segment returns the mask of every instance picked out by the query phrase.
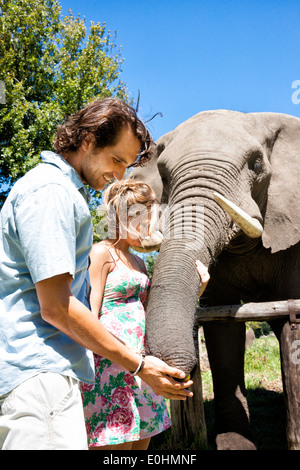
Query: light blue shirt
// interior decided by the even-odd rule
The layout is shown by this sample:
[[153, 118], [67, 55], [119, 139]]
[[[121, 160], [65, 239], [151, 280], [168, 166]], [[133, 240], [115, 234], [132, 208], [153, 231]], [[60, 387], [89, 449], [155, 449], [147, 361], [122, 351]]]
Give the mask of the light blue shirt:
[[62, 157], [52, 152], [42, 152], [42, 162], [16, 182], [5, 202], [0, 214], [1, 231], [0, 236], [0, 396], [10, 391], [24, 381], [42, 371], [56, 372], [76, 378], [84, 382], [91, 383], [94, 379], [94, 365], [92, 353], [79, 345], [53, 326], [43, 320], [40, 313], [40, 308], [34, 283], [67, 272], [73, 276], [72, 294], [88, 306], [86, 277], [89, 261], [88, 257], [92, 244], [92, 226], [88, 203], [87, 193], [76, 170]]

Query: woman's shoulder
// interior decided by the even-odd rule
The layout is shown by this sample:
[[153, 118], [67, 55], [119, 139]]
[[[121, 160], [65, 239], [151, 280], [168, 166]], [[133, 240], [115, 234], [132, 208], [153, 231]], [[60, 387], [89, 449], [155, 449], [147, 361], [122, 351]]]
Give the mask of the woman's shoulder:
[[116, 264], [114, 260], [113, 256], [109, 250], [109, 246], [102, 242], [98, 242], [100, 243], [95, 243], [92, 247], [90, 254], [91, 265], [90, 266], [90, 271], [107, 275], [113, 270]]
[[109, 248], [109, 245], [103, 241], [93, 244], [91, 252], [91, 257], [94, 258], [100, 259], [101, 258], [104, 262], [109, 261], [113, 261], [111, 252]]

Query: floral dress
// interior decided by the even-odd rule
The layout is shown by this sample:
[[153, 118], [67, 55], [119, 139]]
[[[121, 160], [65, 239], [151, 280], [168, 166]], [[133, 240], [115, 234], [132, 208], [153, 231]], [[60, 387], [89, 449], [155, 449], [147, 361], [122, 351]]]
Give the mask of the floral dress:
[[[170, 419], [164, 397], [159, 396], [138, 376], [131, 376], [129, 372], [117, 364], [101, 356], [94, 354], [95, 366], [95, 384], [81, 384], [81, 389], [89, 447], [120, 444], [125, 442], [134, 441], [151, 437], [165, 430], [171, 426]], [[118, 259], [113, 270], [108, 274], [99, 317], [100, 322], [112, 333], [128, 345], [138, 351], [142, 351], [145, 347], [145, 310], [143, 304], [146, 299], [150, 285], [150, 281], [147, 275], [141, 272], [131, 270]]]

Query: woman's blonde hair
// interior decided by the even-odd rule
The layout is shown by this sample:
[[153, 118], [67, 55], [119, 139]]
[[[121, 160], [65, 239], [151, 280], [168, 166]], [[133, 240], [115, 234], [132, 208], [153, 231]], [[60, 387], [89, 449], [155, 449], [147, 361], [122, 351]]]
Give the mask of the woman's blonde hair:
[[[134, 212], [130, 214], [130, 207], [134, 206], [137, 210], [141, 204], [143, 209], [149, 212], [153, 204], [156, 204], [156, 197], [154, 191], [147, 183], [141, 181], [131, 179], [116, 181], [105, 190], [103, 197], [106, 213], [106, 219], [109, 227], [115, 227], [115, 234], [117, 238], [120, 238], [122, 226], [128, 231], [127, 222], [127, 216], [131, 217]], [[126, 220], [124, 220], [124, 215], [126, 215]]]

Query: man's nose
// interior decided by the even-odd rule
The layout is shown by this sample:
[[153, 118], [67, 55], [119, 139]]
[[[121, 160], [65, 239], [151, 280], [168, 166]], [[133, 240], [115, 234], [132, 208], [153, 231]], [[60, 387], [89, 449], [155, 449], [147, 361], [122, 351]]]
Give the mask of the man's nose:
[[113, 172], [113, 177], [118, 180], [122, 180], [123, 177], [125, 173], [126, 168], [124, 169]]

